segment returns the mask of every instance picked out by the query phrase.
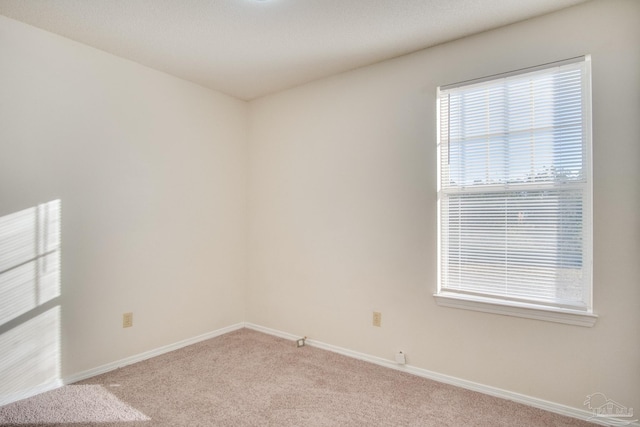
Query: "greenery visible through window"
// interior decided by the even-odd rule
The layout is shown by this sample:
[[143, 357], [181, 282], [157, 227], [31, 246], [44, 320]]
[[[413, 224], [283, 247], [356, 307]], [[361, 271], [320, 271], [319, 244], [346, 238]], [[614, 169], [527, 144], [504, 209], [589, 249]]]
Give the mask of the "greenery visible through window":
[[591, 312], [591, 231], [590, 92], [589, 57], [583, 57], [536, 68], [440, 88], [438, 92], [439, 106], [439, 274], [438, 295], [511, 304], [521, 303]]

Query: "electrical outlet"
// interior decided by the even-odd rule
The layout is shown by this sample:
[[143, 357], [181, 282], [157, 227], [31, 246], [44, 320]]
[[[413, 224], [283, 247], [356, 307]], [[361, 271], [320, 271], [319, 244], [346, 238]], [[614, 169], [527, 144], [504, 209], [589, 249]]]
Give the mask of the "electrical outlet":
[[381, 327], [381, 312], [375, 312], [374, 310], [373, 315], [373, 326], [380, 327]]
[[133, 327], [133, 313], [129, 312], [130, 313], [124, 313], [123, 316], [123, 328]]

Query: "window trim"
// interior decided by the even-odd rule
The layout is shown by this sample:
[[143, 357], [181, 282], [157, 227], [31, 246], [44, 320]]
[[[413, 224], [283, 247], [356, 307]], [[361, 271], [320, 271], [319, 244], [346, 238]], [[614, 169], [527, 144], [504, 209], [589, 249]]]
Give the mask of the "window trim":
[[[437, 289], [433, 297], [439, 306], [477, 311], [588, 327], [594, 326], [598, 317], [593, 311], [593, 209], [592, 204], [593, 192], [592, 133], [591, 71], [590, 54], [536, 66], [441, 86], [437, 88], [437, 219]], [[442, 248], [441, 197], [442, 193], [441, 180], [441, 151], [440, 92], [459, 87], [569, 64], [577, 62], [585, 62], [585, 76], [583, 84], [584, 108], [585, 162], [587, 166], [588, 176], [583, 204], [588, 211], [588, 241], [584, 246], [585, 252], [583, 259], [589, 270], [587, 308], [570, 308], [557, 305], [517, 301], [484, 295], [477, 295], [453, 292], [442, 289]]]
[[443, 291], [433, 295], [436, 301], [439, 306], [470, 310], [503, 315], [561, 323], [580, 326], [591, 327], [595, 325], [598, 316], [591, 312], [574, 309], [520, 302], [499, 299], [472, 295], [466, 295]]

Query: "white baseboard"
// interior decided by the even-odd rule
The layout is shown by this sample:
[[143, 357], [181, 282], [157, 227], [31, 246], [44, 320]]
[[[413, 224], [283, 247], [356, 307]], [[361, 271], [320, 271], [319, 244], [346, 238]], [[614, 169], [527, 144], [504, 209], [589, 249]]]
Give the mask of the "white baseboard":
[[244, 327], [260, 332], [282, 338], [294, 341], [302, 337], [285, 332], [273, 329], [259, 325], [248, 322], [244, 322]]
[[[399, 365], [394, 361], [362, 353], [325, 343], [311, 339], [306, 339], [306, 344], [310, 346], [315, 347], [385, 367], [409, 373], [421, 377], [473, 391], [508, 400], [562, 415], [587, 421], [600, 425], [611, 426], [627, 425], [634, 427], [640, 427], [639, 422], [620, 424], [619, 419], [600, 418], [594, 417], [593, 412], [556, 403], [506, 390], [446, 375], [409, 365]], [[292, 334], [251, 323], [245, 323], [246, 328], [276, 336], [284, 339], [295, 340], [301, 337]]]
[[63, 379], [64, 384], [69, 384], [89, 378], [98, 375], [157, 356], [212, 338], [243, 328], [246, 325], [242, 322], [236, 324], [171, 344], [132, 356], [113, 362], [88, 370], [71, 375]]

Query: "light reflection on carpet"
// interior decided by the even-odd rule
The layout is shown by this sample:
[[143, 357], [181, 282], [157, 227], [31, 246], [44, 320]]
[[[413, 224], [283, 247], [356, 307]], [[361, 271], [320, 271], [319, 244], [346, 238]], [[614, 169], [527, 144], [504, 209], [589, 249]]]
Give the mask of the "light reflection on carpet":
[[64, 423], [94, 423], [117, 422], [146, 421], [151, 420], [147, 416], [119, 399], [100, 385], [69, 385], [27, 399], [9, 404], [0, 408], [0, 425], [9, 424], [41, 424]]

